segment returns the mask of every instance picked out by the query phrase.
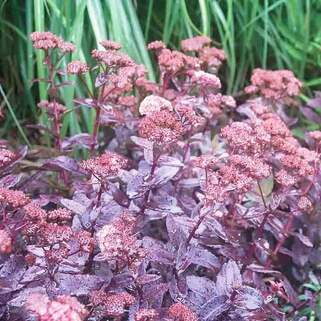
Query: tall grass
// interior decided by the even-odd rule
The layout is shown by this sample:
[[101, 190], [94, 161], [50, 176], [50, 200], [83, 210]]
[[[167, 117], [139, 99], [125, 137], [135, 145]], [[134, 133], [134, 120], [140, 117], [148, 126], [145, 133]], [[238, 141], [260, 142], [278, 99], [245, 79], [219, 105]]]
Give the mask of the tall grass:
[[[146, 65], [151, 79], [155, 78], [152, 62], [144, 44], [152, 40], [161, 39], [174, 48], [179, 46], [180, 40], [198, 34], [204, 34], [212, 37], [216, 45], [222, 47], [228, 56], [228, 62], [223, 70], [226, 90], [230, 93], [237, 93], [242, 89], [248, 80], [251, 70], [258, 66], [271, 69], [282, 68], [290, 68], [306, 84], [306, 94], [321, 88], [321, 0], [168, 0], [164, 1], [144, 0], [76, 0], [72, 1], [58, 0], [37, 0], [29, 1], [11, 0], [2, 2], [0, 9], [0, 80], [7, 99], [11, 104], [14, 115], [20, 126], [42, 118], [36, 106], [37, 101], [46, 97], [46, 84], [33, 84], [32, 79], [44, 77], [45, 73], [41, 53], [33, 51], [28, 36], [32, 30], [50, 30], [75, 43], [79, 49], [71, 57], [90, 61], [89, 53], [102, 39], [109, 38], [121, 42], [125, 51], [136, 60]], [[63, 129], [64, 133], [78, 133], [81, 127], [92, 130], [92, 111], [83, 108], [80, 116], [72, 113], [67, 117]], [[63, 89], [61, 93], [65, 104], [72, 110], [74, 94], [82, 95], [81, 87], [76, 84]], [[0, 131], [2, 136], [16, 124], [10, 111]], [[88, 86], [93, 87], [90, 77], [86, 78]]]

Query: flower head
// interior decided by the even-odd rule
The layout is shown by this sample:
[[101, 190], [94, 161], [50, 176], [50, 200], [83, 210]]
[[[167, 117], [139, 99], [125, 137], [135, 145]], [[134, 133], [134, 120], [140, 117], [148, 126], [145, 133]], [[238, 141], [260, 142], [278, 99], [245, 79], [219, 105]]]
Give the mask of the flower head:
[[148, 44], [148, 49], [150, 50], [157, 51], [161, 51], [161, 50], [166, 48], [166, 44], [165, 46], [164, 42], [160, 41], [154, 41]]
[[10, 254], [12, 250], [12, 239], [9, 233], [4, 229], [0, 229], [0, 253], [3, 254]]
[[135, 321], [157, 321], [159, 316], [158, 312], [154, 309], [140, 309], [136, 312], [135, 317]]
[[112, 176], [117, 176], [121, 170], [127, 168], [128, 164], [128, 160], [123, 156], [113, 152], [107, 151], [100, 156], [83, 161], [80, 163], [80, 167], [87, 171], [93, 175], [100, 179]]
[[150, 114], [141, 119], [138, 130], [140, 136], [156, 143], [162, 145], [170, 144], [178, 141], [184, 133], [184, 129], [182, 124], [174, 113], [167, 110], [162, 110]]
[[0, 169], [4, 167], [14, 161], [17, 157], [15, 153], [3, 148], [0, 148]]
[[89, 68], [86, 63], [82, 62], [78, 60], [76, 60], [69, 63], [68, 62], [67, 68], [67, 72], [71, 74], [80, 74], [87, 73], [89, 69]]
[[183, 51], [199, 51], [205, 47], [205, 46], [209, 46], [211, 44], [211, 40], [209, 37], [205, 36], [197, 36], [192, 38], [186, 39], [181, 41], [181, 47]]
[[117, 50], [121, 49], [121, 45], [118, 43], [114, 41], [110, 40], [104, 40], [99, 43], [107, 50]]
[[121, 216], [114, 219], [111, 223], [104, 226], [97, 234], [97, 238], [98, 244], [102, 254], [105, 259], [112, 260], [120, 264], [126, 264], [130, 268], [134, 269], [137, 264], [142, 260], [145, 255], [134, 233], [134, 229], [136, 224], [136, 220], [130, 213], [125, 212]]
[[101, 290], [91, 292], [90, 299], [91, 303], [95, 306], [99, 306], [104, 316], [119, 317], [125, 314], [125, 308], [131, 305], [135, 302], [135, 298], [127, 292], [123, 292], [108, 294]]
[[146, 97], [145, 97], [143, 101], [141, 103], [139, 107], [139, 111], [141, 115], [148, 115], [158, 111], [165, 110], [167, 110], [172, 111], [173, 109], [171, 102], [166, 99], [159, 96], [154, 95], [150, 95]]
[[61, 295], [63, 296], [57, 296], [54, 300], [50, 300], [46, 295], [40, 294], [32, 294], [28, 299], [26, 305], [26, 309], [32, 313], [37, 317], [39, 321], [83, 321], [88, 316], [88, 312], [85, 308], [76, 298], [69, 296]]
[[274, 71], [261, 69], [254, 69], [251, 79], [251, 85], [245, 88], [245, 91], [250, 94], [254, 94], [257, 93], [261, 95], [265, 98], [274, 101], [282, 101], [289, 98], [294, 97], [299, 95], [302, 84], [294, 75], [292, 71], [286, 70], [278, 70]]
[[24, 192], [16, 190], [12, 190], [4, 188], [0, 188], [0, 202], [3, 202], [8, 204], [14, 208], [22, 207], [30, 202], [30, 199]]
[[168, 312], [170, 316], [171, 317], [178, 321], [198, 321], [198, 318], [196, 314], [187, 306], [181, 303], [175, 303], [169, 308]]

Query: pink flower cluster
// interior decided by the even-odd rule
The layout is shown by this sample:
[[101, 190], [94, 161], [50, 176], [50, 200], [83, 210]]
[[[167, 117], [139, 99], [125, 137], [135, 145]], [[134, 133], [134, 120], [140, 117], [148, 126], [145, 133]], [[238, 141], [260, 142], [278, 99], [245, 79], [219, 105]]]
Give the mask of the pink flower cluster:
[[92, 158], [88, 160], [83, 161], [80, 163], [80, 167], [94, 176], [100, 179], [104, 179], [108, 177], [115, 176], [119, 174], [121, 170], [127, 168], [129, 163], [127, 159], [121, 155], [108, 151], [98, 157]]
[[246, 93], [251, 94], [258, 94], [267, 99], [269, 99], [272, 101], [280, 101], [288, 99], [299, 95], [302, 85], [300, 81], [295, 77], [292, 71], [286, 70], [279, 70], [275, 71], [260, 69], [254, 69], [251, 79], [251, 85], [245, 88]]
[[88, 312], [85, 308], [76, 298], [69, 296], [57, 296], [54, 300], [50, 300], [46, 295], [40, 294], [34, 294], [30, 297], [29, 297], [26, 305], [26, 309], [32, 313], [40, 321], [84, 321], [88, 314]]
[[174, 303], [169, 309], [169, 315], [176, 321], [198, 321], [198, 318], [196, 314], [187, 306], [182, 303]]
[[63, 53], [67, 53], [74, 52], [75, 50], [75, 46], [70, 42], [66, 42], [61, 38], [50, 32], [33, 32], [31, 35], [31, 39], [33, 43], [34, 48], [39, 49], [47, 50], [52, 49], [58, 49]]
[[80, 74], [87, 73], [89, 70], [89, 68], [86, 63], [82, 62], [78, 60], [77, 60], [70, 62], [67, 66], [67, 72], [70, 74]]
[[90, 300], [93, 305], [94, 306], [99, 308], [103, 316], [120, 317], [124, 315], [126, 307], [130, 306], [135, 302], [135, 298], [127, 292], [111, 293], [107, 293], [102, 290], [93, 291], [90, 296]]
[[0, 254], [10, 254], [12, 251], [12, 239], [9, 233], [4, 229], [0, 229]]
[[0, 151], [0, 169], [4, 167], [9, 164], [17, 158], [15, 157], [17, 157], [15, 153], [6, 149], [1, 148]]
[[141, 262], [145, 255], [145, 253], [141, 247], [140, 242], [138, 241], [134, 231], [136, 223], [135, 218], [130, 213], [125, 212], [121, 216], [114, 219], [111, 223], [104, 226], [96, 235], [99, 247], [102, 255], [104, 259], [114, 261], [118, 266], [127, 265], [131, 269], [135, 270], [136, 266]]

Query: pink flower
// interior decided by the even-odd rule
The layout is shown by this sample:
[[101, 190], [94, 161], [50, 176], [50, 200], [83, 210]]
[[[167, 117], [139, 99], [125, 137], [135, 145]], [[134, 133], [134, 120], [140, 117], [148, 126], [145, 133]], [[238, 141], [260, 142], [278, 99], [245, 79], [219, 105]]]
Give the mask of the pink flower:
[[61, 41], [58, 46], [61, 51], [61, 52], [66, 53], [70, 53], [74, 52], [76, 48], [74, 44], [70, 42]]
[[125, 264], [129, 266], [129, 268], [135, 268], [136, 264], [140, 262], [144, 258], [145, 254], [140, 245], [135, 234], [134, 235], [134, 230], [136, 223], [136, 219], [130, 214], [125, 212], [120, 216], [115, 219], [109, 224], [105, 225], [96, 235], [99, 247], [104, 258], [105, 259], [112, 260], [121, 264]]
[[125, 308], [131, 305], [135, 302], [135, 298], [127, 292], [121, 292], [112, 294], [108, 294], [101, 290], [97, 291], [94, 291], [91, 293], [90, 300], [94, 306], [99, 306], [105, 316], [109, 316], [116, 317], [122, 316], [125, 312]]
[[197, 36], [192, 38], [186, 39], [181, 41], [181, 47], [183, 51], [199, 51], [205, 47], [205, 46], [209, 46], [211, 44], [211, 40], [209, 37], [205, 36]]
[[145, 97], [143, 101], [141, 103], [139, 107], [139, 111], [141, 115], [148, 115], [157, 111], [166, 110], [172, 111], [173, 109], [171, 102], [159, 96], [154, 95], [150, 95], [146, 97]]
[[6, 230], [2, 229], [0, 229], [0, 253], [3, 254], [10, 254], [12, 251], [12, 239], [10, 235]]
[[33, 47], [37, 49], [49, 50], [50, 49], [58, 48], [59, 45], [62, 39], [50, 32], [33, 32], [31, 35], [31, 39], [33, 42]]
[[170, 144], [178, 141], [184, 133], [184, 129], [182, 123], [179, 121], [174, 113], [167, 110], [160, 110], [162, 111], [155, 112], [146, 116], [141, 120], [139, 124], [138, 131], [140, 136], [156, 143], [162, 145]]
[[106, 151], [105, 153], [98, 157], [83, 161], [80, 163], [80, 167], [87, 171], [98, 178], [101, 179], [112, 176], [117, 176], [121, 170], [127, 168], [128, 164], [128, 160], [123, 156], [110, 151]]
[[50, 117], [54, 117], [58, 116], [58, 117], [62, 115], [62, 114], [66, 112], [67, 108], [63, 105], [55, 101], [49, 102], [47, 100], [43, 100], [38, 103], [38, 107], [41, 108], [45, 109]]
[[46, 295], [40, 294], [32, 294], [28, 299], [26, 305], [26, 309], [31, 312], [37, 317], [39, 321], [84, 321], [88, 314], [88, 312], [82, 304], [80, 304], [76, 298], [68, 296], [57, 296], [54, 300], [50, 300]]
[[29, 203], [30, 201], [29, 197], [28, 197], [21, 191], [15, 190], [11, 190], [4, 188], [0, 188], [0, 202], [3, 202], [8, 204], [14, 208], [22, 207], [23, 206]]
[[114, 41], [110, 40], [104, 40], [99, 43], [107, 50], [119, 50], [121, 47], [122, 46], [118, 43]]
[[81, 249], [82, 250], [86, 252], [90, 253], [94, 250], [95, 242], [95, 241], [91, 235], [91, 233], [87, 231], [83, 230], [82, 230], [75, 233], [75, 238], [79, 244]]
[[41, 208], [36, 202], [30, 202], [30, 203], [26, 205], [23, 207], [24, 211], [28, 217], [30, 219], [34, 221], [43, 221], [46, 219], [47, 215], [46, 211]]
[[9, 164], [14, 161], [17, 157], [16, 154], [6, 149], [2, 149], [4, 148], [0, 149], [0, 169], [5, 166]]
[[69, 63], [68, 62], [67, 68], [67, 72], [71, 74], [80, 74], [87, 73], [89, 70], [89, 68], [86, 63], [76, 60], [77, 61], [73, 61]]
[[310, 133], [309, 131], [309, 136], [317, 142], [319, 143], [321, 140], [321, 131], [311, 131]]
[[201, 61], [207, 68], [212, 69], [215, 71], [219, 68], [223, 61], [226, 60], [226, 56], [223, 50], [213, 47], [206, 47], [201, 50], [199, 54], [199, 58]]
[[154, 309], [139, 309], [135, 315], [135, 321], [157, 321], [159, 316], [157, 311]]
[[303, 211], [306, 212], [311, 212], [312, 208], [313, 210], [313, 205], [310, 199], [309, 198], [305, 196], [301, 196], [299, 199], [298, 204], [298, 208]]
[[196, 314], [187, 306], [181, 303], [175, 303], [169, 308], [168, 312], [170, 317], [171, 317], [176, 321], [198, 321], [198, 318]]
[[54, 210], [49, 211], [47, 215], [47, 219], [50, 221], [55, 221], [60, 222], [69, 221], [71, 220], [73, 216], [71, 211], [67, 209], [63, 208], [59, 208]]
[[192, 76], [191, 81], [200, 86], [203, 90], [206, 89], [212, 89], [217, 90], [221, 88], [221, 84], [220, 80], [216, 75], [202, 71], [194, 71], [192, 74]]
[[245, 92], [251, 94], [257, 93], [261, 95], [265, 98], [270, 99], [273, 101], [283, 101], [286, 99], [297, 96], [299, 95], [302, 84], [294, 75], [292, 71], [286, 70], [278, 70], [274, 71], [261, 69], [254, 69], [251, 79], [251, 85], [245, 88]]
[[166, 48], [166, 44], [165, 46], [164, 42], [160, 41], [154, 41], [148, 44], [148, 49], [151, 50], [157, 51], [161, 51], [161, 50]]

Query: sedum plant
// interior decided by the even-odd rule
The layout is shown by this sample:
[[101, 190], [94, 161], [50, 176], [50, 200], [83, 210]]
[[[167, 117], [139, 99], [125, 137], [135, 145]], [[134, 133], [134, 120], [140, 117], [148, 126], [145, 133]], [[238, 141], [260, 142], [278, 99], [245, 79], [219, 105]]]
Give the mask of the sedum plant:
[[[223, 93], [218, 70], [226, 58], [224, 51], [211, 46], [211, 40], [205, 35], [184, 40], [181, 44], [182, 51], [170, 50], [159, 40], [148, 45], [159, 69], [158, 82], [148, 81], [146, 69], [123, 53], [119, 44], [109, 40], [100, 43], [105, 50], [92, 50], [92, 64], [72, 60], [64, 70], [59, 64], [59, 57], [75, 49], [73, 45], [48, 32], [31, 35], [35, 49], [44, 50], [49, 79], [39, 79], [47, 83], [49, 100], [39, 104], [47, 113], [51, 128], [37, 127], [52, 134], [53, 145], [49, 154], [37, 150], [12, 150], [5, 141], [1, 141], [0, 160], [0, 281], [0, 315], [3, 320], [74, 321], [122, 320], [139, 321], [283, 320], [300, 317], [297, 312], [302, 305], [297, 296], [300, 283], [307, 279], [307, 265], [316, 265], [319, 237], [320, 153], [321, 131], [310, 132], [302, 142], [293, 137], [290, 129], [293, 119], [288, 116], [288, 110], [294, 107], [302, 85], [290, 70], [254, 70], [250, 85], [245, 88], [245, 95], [237, 100]], [[60, 129], [66, 109], [59, 97], [59, 88], [71, 84], [60, 79], [65, 73], [75, 75], [87, 91], [89, 96], [74, 98], [77, 105], [95, 110], [94, 131], [63, 138]], [[95, 79], [94, 91], [87, 88], [83, 77], [88, 74]], [[74, 151], [81, 148], [88, 159], [76, 159]]]

